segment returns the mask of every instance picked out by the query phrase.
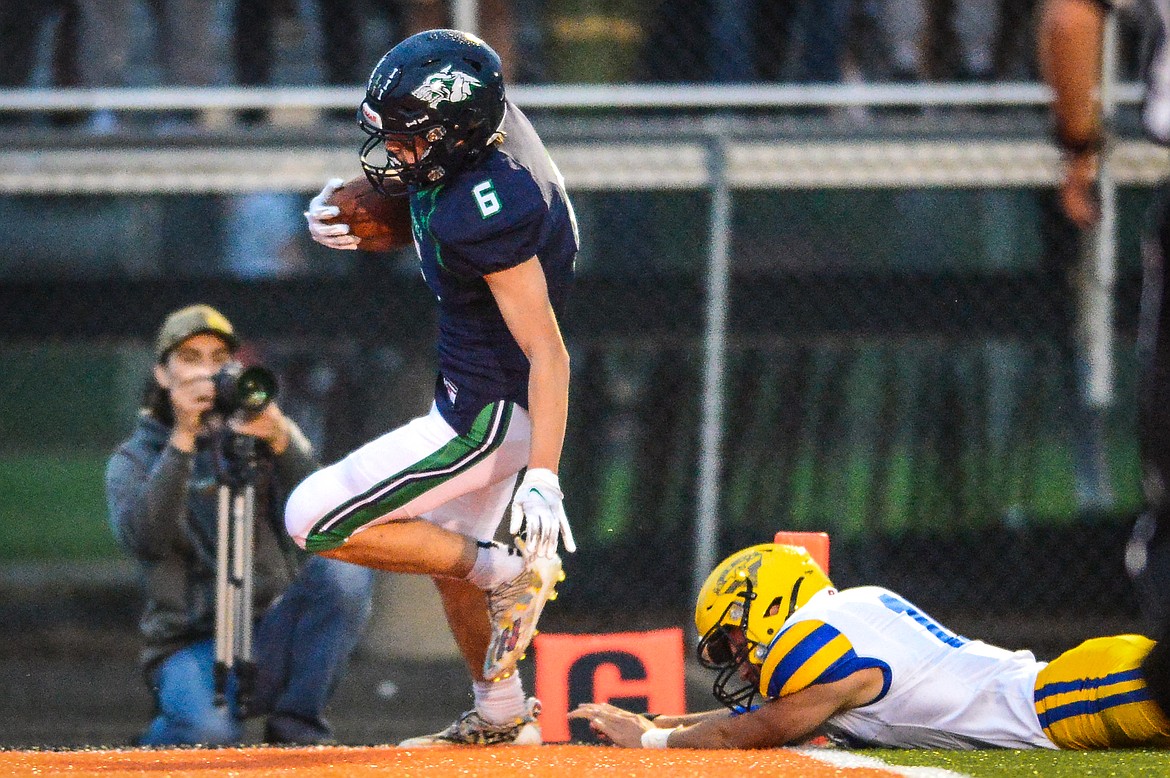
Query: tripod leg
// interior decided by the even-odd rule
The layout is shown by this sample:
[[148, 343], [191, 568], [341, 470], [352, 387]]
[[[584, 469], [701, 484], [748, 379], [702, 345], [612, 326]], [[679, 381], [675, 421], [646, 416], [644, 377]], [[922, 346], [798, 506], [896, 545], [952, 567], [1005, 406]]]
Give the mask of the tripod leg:
[[215, 705], [225, 705], [227, 680], [231, 667], [234, 650], [233, 644], [234, 630], [233, 620], [235, 607], [233, 595], [234, 590], [229, 581], [229, 567], [231, 563], [232, 507], [231, 493], [228, 486], [220, 485], [218, 493], [217, 538], [216, 561], [215, 647], [214, 683]]
[[248, 484], [236, 501], [236, 550], [237, 618], [235, 628], [235, 667], [239, 691], [240, 706], [242, 711], [248, 709], [254, 689], [255, 667], [252, 656], [253, 616], [253, 563], [255, 507], [255, 485]]

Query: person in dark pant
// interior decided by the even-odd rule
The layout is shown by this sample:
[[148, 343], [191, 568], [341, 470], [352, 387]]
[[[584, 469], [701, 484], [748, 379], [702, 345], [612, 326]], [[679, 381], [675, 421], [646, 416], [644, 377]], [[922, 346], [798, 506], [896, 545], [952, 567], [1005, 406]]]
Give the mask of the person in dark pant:
[[[231, 360], [240, 343], [228, 319], [208, 305], [193, 305], [174, 312], [164, 322], [156, 338], [154, 380], [131, 435], [110, 457], [106, 477], [111, 526], [121, 546], [141, 563], [147, 603], [139, 625], [146, 643], [141, 656], [156, 703], [156, 716], [137, 740], [140, 745], [229, 744], [241, 741], [245, 716], [266, 715], [265, 740], [272, 743], [318, 744], [333, 741], [333, 732], [322, 715], [371, 611], [372, 574], [368, 569], [299, 552], [283, 531], [282, 512], [288, 492], [318, 467], [310, 445], [297, 426], [272, 402], [252, 416], [223, 418], [212, 412], [215, 393], [213, 376]], [[255, 437], [257, 451], [253, 577], [256, 620], [254, 631], [255, 687], [244, 708], [229, 682], [225, 704], [215, 704], [214, 643], [218, 484], [222, 482], [222, 440], [216, 425], [227, 425], [232, 434]]]
[[32, 86], [33, 73], [37, 58], [36, 48], [42, 39], [42, 30], [52, 24], [50, 81], [53, 86], [73, 87], [79, 84], [78, 65], [76, 52], [78, 44], [77, 35], [78, 8], [75, 0], [49, 0], [45, 2], [25, 5], [13, 3], [0, 3], [0, 87], [7, 88]]
[[[238, 83], [245, 85], [263, 85], [272, 83], [272, 71], [276, 56], [274, 48], [277, 22], [280, 18], [294, 15], [297, 7], [288, 0], [236, 0], [232, 7], [233, 55]], [[360, 41], [363, 21], [358, 4], [352, 0], [343, 0], [339, 2], [320, 3], [321, 59], [326, 84], [335, 85], [355, 85], [366, 76]], [[399, 26], [399, 14], [396, 3], [383, 3], [393, 25]]]
[[[1159, 639], [1142, 666], [1150, 688], [1163, 710], [1170, 710], [1170, 499], [1167, 494], [1167, 480], [1170, 476], [1170, 312], [1164, 268], [1170, 242], [1170, 203], [1164, 189], [1153, 212], [1154, 231], [1143, 240], [1143, 285], [1137, 346], [1141, 372], [1138, 411], [1146, 511], [1136, 524], [1125, 561], [1142, 597], [1144, 612]], [[1104, 138], [1098, 100], [1106, 16], [1123, 3], [1112, 0], [1046, 0], [1042, 7], [1038, 44], [1044, 78], [1054, 91], [1055, 138], [1064, 155], [1064, 173], [1060, 188], [1060, 202], [1069, 219], [1083, 229], [1095, 225], [1099, 215], [1095, 189]], [[1142, 15], [1155, 28], [1150, 30], [1156, 44], [1146, 70], [1147, 89], [1142, 121], [1149, 139], [1170, 147], [1170, 54], [1165, 43], [1170, 30], [1170, 0], [1147, 0], [1155, 12]]]

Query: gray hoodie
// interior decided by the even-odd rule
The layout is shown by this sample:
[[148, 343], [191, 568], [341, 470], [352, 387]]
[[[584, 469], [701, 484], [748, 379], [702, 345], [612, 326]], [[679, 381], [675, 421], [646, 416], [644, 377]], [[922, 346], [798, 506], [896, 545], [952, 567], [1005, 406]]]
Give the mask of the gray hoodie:
[[[143, 411], [131, 436], [113, 453], [107, 465], [106, 482], [110, 524], [120, 545], [141, 563], [147, 602], [139, 624], [146, 642], [141, 658], [147, 670], [176, 650], [214, 634], [217, 504], [217, 476], [211, 438], [199, 437], [195, 453], [187, 454], [168, 444], [172, 429]], [[283, 528], [283, 505], [291, 490], [318, 467], [308, 440], [290, 420], [290, 444], [281, 456], [273, 458], [264, 444], [258, 444], [260, 455], [256, 478], [254, 576], [255, 612], [257, 616], [282, 593], [296, 574], [303, 556]]]

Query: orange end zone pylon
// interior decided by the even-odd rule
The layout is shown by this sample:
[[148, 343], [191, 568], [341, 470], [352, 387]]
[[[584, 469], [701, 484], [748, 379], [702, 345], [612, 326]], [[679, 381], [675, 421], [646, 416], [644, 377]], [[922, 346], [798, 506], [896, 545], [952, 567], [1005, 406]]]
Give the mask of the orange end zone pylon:
[[822, 532], [784, 531], [780, 531], [775, 534], [774, 543], [804, 547], [825, 573], [829, 573], [830, 542], [828, 533]]

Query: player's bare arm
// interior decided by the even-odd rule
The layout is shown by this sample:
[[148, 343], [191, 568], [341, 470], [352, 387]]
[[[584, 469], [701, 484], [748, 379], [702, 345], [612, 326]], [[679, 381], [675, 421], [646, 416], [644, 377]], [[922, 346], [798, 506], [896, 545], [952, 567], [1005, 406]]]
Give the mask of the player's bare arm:
[[568, 403], [569, 359], [549, 297], [544, 273], [537, 257], [532, 258], [512, 268], [485, 276], [486, 281], [497, 303], [510, 332], [530, 363], [529, 392], [529, 410], [533, 426], [529, 468], [544, 468], [557, 473], [566, 428]]
[[1042, 10], [1038, 40], [1038, 51], [1044, 79], [1054, 91], [1055, 133], [1065, 153], [1065, 173], [1061, 188], [1061, 202], [1066, 214], [1075, 223], [1082, 227], [1092, 226], [1099, 213], [1094, 192], [1102, 132], [1100, 124], [1099, 87], [1104, 25], [1106, 10], [1093, 0], [1047, 0]]
[[683, 726], [689, 726], [710, 720], [726, 718], [731, 715], [729, 710], [723, 706], [717, 709], [673, 716], [667, 715], [658, 716], [652, 719], [654, 726], [661, 728], [673, 728]]
[[642, 736], [647, 730], [679, 727], [668, 733], [667, 746], [677, 748], [725, 748], [738, 749], [778, 747], [807, 740], [833, 715], [871, 702], [880, 694], [884, 681], [881, 671], [876, 668], [866, 668], [834, 683], [817, 684], [790, 695], [768, 701], [749, 713], [732, 716], [725, 710], [693, 715], [699, 722], [680, 726], [673, 721], [692, 717], [663, 718], [652, 721], [610, 705], [586, 704], [571, 712], [570, 717], [589, 720], [595, 731], [620, 746], [639, 747], [643, 745]]
[[1092, 140], [1100, 134], [1099, 88], [1103, 29], [1106, 12], [1102, 6], [1092, 0], [1046, 0], [1040, 22], [1039, 53], [1044, 77], [1054, 91], [1054, 105], [1060, 132], [1070, 141]]

